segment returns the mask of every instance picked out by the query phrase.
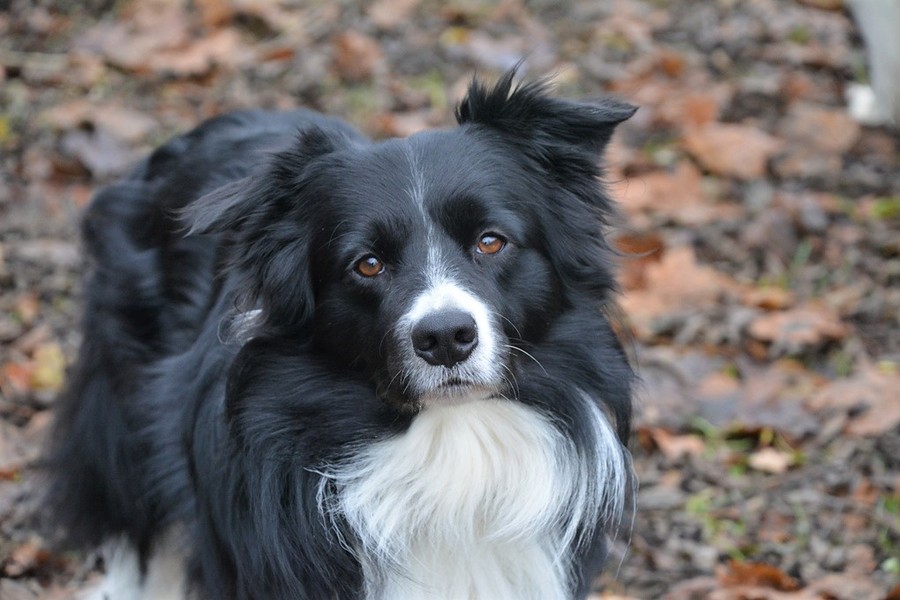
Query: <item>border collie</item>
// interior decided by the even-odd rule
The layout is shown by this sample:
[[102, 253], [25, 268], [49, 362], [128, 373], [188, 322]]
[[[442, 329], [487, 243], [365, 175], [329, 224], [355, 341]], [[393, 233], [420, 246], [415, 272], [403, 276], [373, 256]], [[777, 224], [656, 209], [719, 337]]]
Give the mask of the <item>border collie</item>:
[[584, 598], [606, 559], [608, 539], [619, 526], [632, 481], [625, 443], [630, 429], [632, 370], [607, 316], [614, 295], [612, 252], [602, 234], [614, 206], [599, 182], [601, 154], [616, 126], [636, 109], [613, 100], [581, 103], [552, 98], [542, 83], [515, 84], [512, 70], [490, 89], [474, 80], [456, 114], [459, 127], [374, 142], [344, 123], [312, 112], [240, 112], [213, 119], [156, 149], [128, 178], [99, 192], [87, 212], [82, 232], [93, 263], [87, 291], [83, 346], [58, 414], [52, 449], [54, 510], [70, 541], [85, 546], [107, 542], [107, 576], [93, 596], [110, 600], [174, 598], [222, 599], [545, 600]]

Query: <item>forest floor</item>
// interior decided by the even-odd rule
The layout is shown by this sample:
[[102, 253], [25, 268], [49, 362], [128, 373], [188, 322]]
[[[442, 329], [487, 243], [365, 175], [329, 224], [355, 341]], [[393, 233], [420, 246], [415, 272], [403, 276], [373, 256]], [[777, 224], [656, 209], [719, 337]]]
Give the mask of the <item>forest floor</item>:
[[553, 75], [559, 96], [587, 98], [612, 94], [641, 107], [620, 129], [607, 154], [608, 185], [622, 207], [622, 220], [612, 234], [622, 252], [622, 307], [642, 381], [632, 453], [641, 488], [632, 531], [620, 535], [615, 559], [597, 587], [598, 599], [898, 600], [900, 592], [900, 134], [885, 127], [862, 127], [847, 116], [844, 97], [848, 84], [865, 79], [865, 58], [855, 26], [839, 0], [577, 0], [561, 3], [544, 0], [398, 0], [352, 1], [227, 0], [8, 0], [0, 14], [0, 599], [68, 598], [94, 576], [96, 558], [55, 552], [42, 525], [39, 455], [56, 396], [77, 350], [83, 264], [77, 218], [97, 187], [114, 179], [152, 147], [206, 117], [236, 108], [306, 106], [346, 118], [374, 137], [406, 135], [427, 127], [452, 125], [452, 109], [475, 72], [488, 80], [523, 59], [525, 77]]

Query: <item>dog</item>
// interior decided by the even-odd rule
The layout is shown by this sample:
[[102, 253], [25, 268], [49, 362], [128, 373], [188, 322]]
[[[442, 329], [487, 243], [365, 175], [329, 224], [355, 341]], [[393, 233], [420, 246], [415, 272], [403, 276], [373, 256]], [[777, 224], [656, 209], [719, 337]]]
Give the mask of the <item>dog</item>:
[[82, 226], [90, 263], [82, 346], [53, 430], [51, 505], [68, 542], [85, 547], [104, 543], [107, 575], [93, 596], [108, 599], [431, 599], [544, 600], [584, 598], [604, 563], [633, 486], [628, 450], [634, 374], [609, 315], [615, 299], [614, 254], [603, 233], [615, 207], [601, 185], [601, 155], [616, 127], [637, 109], [619, 101], [578, 102], [553, 98], [544, 82], [518, 83], [513, 69], [490, 87], [474, 79], [456, 112], [458, 127], [375, 142], [341, 121], [310, 111], [233, 113], [210, 120], [158, 148], [127, 177], [95, 195]]

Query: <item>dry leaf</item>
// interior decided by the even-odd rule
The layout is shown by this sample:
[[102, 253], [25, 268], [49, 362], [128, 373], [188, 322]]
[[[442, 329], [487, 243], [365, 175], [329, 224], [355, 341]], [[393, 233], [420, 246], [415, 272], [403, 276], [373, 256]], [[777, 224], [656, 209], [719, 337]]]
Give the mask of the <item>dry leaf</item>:
[[785, 352], [793, 354], [829, 341], [840, 340], [848, 334], [848, 328], [836, 313], [820, 303], [812, 302], [792, 309], [764, 314], [753, 320], [749, 325], [748, 332], [754, 339], [770, 343], [776, 352]]
[[779, 130], [781, 134], [793, 144], [803, 145], [823, 154], [841, 154], [849, 150], [859, 138], [861, 130], [860, 126], [844, 109], [828, 108], [818, 104], [799, 102], [792, 105]]
[[333, 41], [334, 57], [334, 66], [339, 75], [346, 81], [357, 82], [369, 79], [375, 75], [377, 70], [381, 68], [384, 60], [383, 53], [379, 44], [374, 38], [356, 31], [347, 31], [336, 36]]
[[717, 305], [722, 295], [736, 290], [738, 285], [726, 275], [710, 267], [698, 265], [693, 251], [689, 246], [675, 247], [665, 253], [659, 262], [647, 265], [645, 272], [645, 288], [628, 291], [623, 297], [621, 304], [638, 336], [643, 339], [651, 338], [666, 327], [666, 321], [687, 314], [694, 314]]
[[794, 457], [789, 453], [781, 451], [771, 447], [767, 447], [755, 452], [748, 457], [748, 465], [752, 468], [758, 471], [774, 474], [778, 474], [786, 472], [790, 466], [794, 464]]
[[741, 562], [731, 560], [727, 565], [725, 570], [719, 573], [719, 578], [723, 585], [731, 586], [742, 585], [760, 586], [782, 591], [794, 591], [800, 588], [799, 583], [779, 568], [769, 565], [759, 563]]
[[223, 28], [204, 38], [180, 46], [156, 53], [145, 63], [152, 72], [180, 77], [194, 77], [207, 74], [215, 67], [224, 67], [233, 68], [252, 60], [253, 52], [242, 47], [240, 35], [234, 28]]
[[824, 387], [806, 403], [813, 410], [837, 409], [850, 413], [851, 419], [846, 428], [847, 432], [853, 435], [877, 437], [900, 425], [900, 372], [895, 368], [880, 369], [874, 366], [864, 366], [850, 378], [833, 381]]
[[684, 137], [684, 145], [687, 151], [707, 169], [714, 174], [746, 180], [762, 177], [766, 174], [766, 163], [782, 146], [782, 142], [757, 128], [744, 125], [716, 123], [689, 130]]
[[782, 287], [768, 286], [748, 289], [742, 296], [743, 304], [760, 308], [768, 311], [785, 309], [793, 305], [794, 301], [794, 295], [788, 290]]
[[5, 395], [22, 394], [31, 389], [31, 379], [34, 368], [32, 363], [10, 362], [3, 365], [2, 370], [0, 370], [0, 389]]
[[375, 25], [383, 29], [392, 29], [407, 22], [414, 10], [418, 7], [420, 0], [377, 0], [369, 6], [367, 13], [369, 17]]
[[46, 390], [56, 392], [62, 389], [65, 379], [66, 360], [58, 343], [52, 342], [43, 344], [36, 348], [33, 359], [34, 366], [30, 380], [32, 387], [37, 390]]
[[700, 225], [712, 222], [721, 218], [716, 206], [705, 193], [702, 184], [702, 175], [694, 165], [687, 161], [680, 161], [672, 171], [655, 171], [631, 177], [621, 185], [613, 186], [613, 190], [625, 209], [630, 213], [647, 212], [664, 216], [672, 222], [689, 225]]
[[690, 434], [686, 435], [675, 435], [663, 429], [657, 428], [651, 428], [649, 431], [654, 442], [661, 452], [668, 460], [675, 461], [680, 459], [685, 456], [701, 456], [707, 447], [699, 436]]

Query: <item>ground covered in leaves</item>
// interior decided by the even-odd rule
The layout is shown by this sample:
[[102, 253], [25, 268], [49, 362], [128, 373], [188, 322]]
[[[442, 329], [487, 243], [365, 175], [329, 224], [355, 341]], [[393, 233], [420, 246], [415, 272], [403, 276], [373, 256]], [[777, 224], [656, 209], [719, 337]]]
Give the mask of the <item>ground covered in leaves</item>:
[[0, 15], [0, 599], [68, 598], [91, 578], [95, 558], [54, 553], [41, 526], [38, 456], [56, 394], [77, 349], [82, 259], [76, 232], [78, 215], [97, 186], [120, 175], [145, 151], [206, 117], [234, 108], [307, 106], [345, 117], [376, 138], [450, 124], [452, 109], [475, 70], [488, 79], [524, 58], [527, 75], [554, 75], [559, 95], [585, 97], [613, 94], [642, 107], [609, 148], [607, 180], [624, 210], [615, 241], [622, 252], [623, 312], [643, 381], [633, 453], [641, 485], [633, 532], [620, 535], [616, 560], [598, 585], [597, 598], [897, 600], [900, 574], [900, 137], [895, 129], [861, 127], [845, 115], [844, 89], [866, 75], [857, 30], [838, 0], [653, 0], [573, 1], [375, 0], [371, 2], [267, 0], [12, 1]]

